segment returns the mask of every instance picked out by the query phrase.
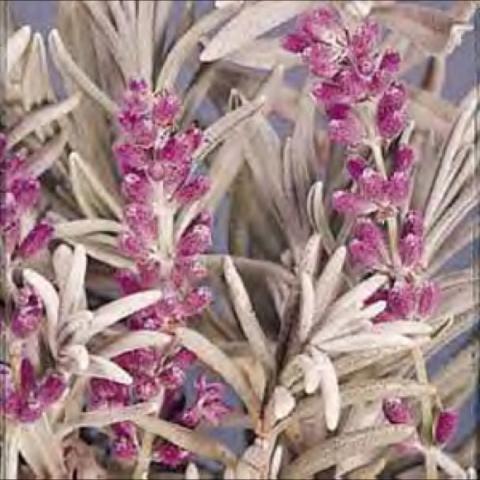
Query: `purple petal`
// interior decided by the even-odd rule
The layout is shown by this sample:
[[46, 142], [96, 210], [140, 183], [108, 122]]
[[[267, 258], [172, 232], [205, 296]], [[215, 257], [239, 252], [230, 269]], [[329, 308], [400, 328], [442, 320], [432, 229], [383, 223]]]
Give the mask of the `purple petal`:
[[406, 402], [403, 399], [397, 398], [383, 400], [383, 413], [390, 423], [395, 424], [409, 424], [413, 422], [413, 414], [410, 408]]
[[46, 247], [53, 236], [54, 229], [48, 222], [41, 222], [35, 225], [18, 247], [18, 255], [23, 258], [28, 258], [33, 256]]
[[417, 307], [419, 315], [423, 317], [427, 317], [431, 315], [435, 310], [438, 305], [440, 298], [440, 291], [437, 285], [433, 282], [424, 282], [422, 286], [418, 289], [418, 305]]
[[434, 428], [434, 438], [436, 442], [440, 444], [444, 444], [451, 440], [455, 434], [457, 430], [459, 418], [458, 412], [454, 410], [444, 410], [438, 414]]
[[420, 261], [423, 251], [423, 238], [413, 234], [409, 234], [399, 240], [399, 252], [401, 260], [403, 265], [409, 267], [416, 265]]

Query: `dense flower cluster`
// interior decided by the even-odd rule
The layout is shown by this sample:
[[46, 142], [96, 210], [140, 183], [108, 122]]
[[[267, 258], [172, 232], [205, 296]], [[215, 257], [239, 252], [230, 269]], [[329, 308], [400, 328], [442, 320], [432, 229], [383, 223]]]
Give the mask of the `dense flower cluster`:
[[311, 73], [319, 79], [312, 91], [315, 100], [324, 107], [329, 121], [329, 132], [333, 141], [348, 145], [355, 145], [371, 135], [369, 128], [362, 120], [362, 114], [374, 112], [377, 134], [384, 138], [393, 138], [404, 128], [406, 121], [406, 92], [404, 86], [395, 81], [395, 75], [399, 68], [400, 58], [397, 52], [391, 50], [381, 53], [378, 47], [381, 32], [377, 24], [369, 19], [365, 20], [353, 32], [346, 27], [340, 14], [335, 8], [327, 6], [319, 8], [300, 17], [295, 32], [285, 37], [283, 44], [286, 49], [302, 56]]
[[[55, 402], [60, 398], [66, 388], [66, 382], [62, 375], [52, 371], [44, 373], [41, 378], [37, 378], [34, 366], [22, 347], [24, 339], [38, 331], [44, 314], [44, 306], [39, 296], [34, 289], [26, 285], [19, 288], [13, 284], [9, 286], [13, 305], [13, 310], [9, 324], [1, 327], [7, 329], [7, 336], [19, 342], [22, 358], [14, 373], [12, 366], [5, 364], [0, 365], [1, 386], [0, 391], [0, 409], [8, 418], [24, 423], [35, 421]], [[0, 231], [3, 255], [8, 259], [6, 277], [12, 282], [12, 262], [18, 262], [32, 257], [46, 247], [53, 234], [53, 227], [45, 221], [36, 222], [32, 227], [31, 219], [33, 209], [39, 200], [40, 182], [28, 172], [27, 158], [23, 152], [15, 152], [8, 149], [6, 136], [0, 133], [0, 170], [1, 186], [0, 209]]]
[[[325, 106], [332, 140], [354, 146], [363, 138], [373, 151], [373, 161], [358, 153], [350, 155], [346, 163], [346, 169], [353, 183], [353, 189], [335, 191], [332, 197], [332, 205], [335, 210], [350, 217], [354, 223], [348, 247], [351, 259], [356, 267], [367, 273], [378, 271], [389, 274], [391, 281], [389, 287], [377, 292], [369, 301], [386, 300], [387, 309], [377, 317], [378, 321], [396, 320], [425, 317], [432, 313], [438, 301], [438, 289], [433, 283], [422, 281], [424, 237], [423, 219], [420, 212], [406, 210], [411, 188], [411, 175], [415, 162], [415, 153], [409, 145], [401, 143], [395, 147], [390, 164], [386, 165], [383, 156], [383, 142], [398, 136], [404, 129], [407, 121], [406, 108], [407, 95], [405, 88], [395, 77], [401, 60], [394, 51], [379, 52], [378, 45], [381, 33], [377, 24], [369, 19], [364, 20], [358, 28], [353, 31], [347, 27], [339, 12], [334, 7], [321, 7], [302, 16], [295, 32], [284, 39], [284, 46], [290, 51], [301, 54], [315, 77], [322, 77], [313, 89], [314, 97]], [[368, 130], [371, 123], [376, 124], [376, 132], [373, 136]], [[389, 220], [401, 224], [392, 230]], [[375, 110], [370, 107], [374, 102]]]
[[[197, 256], [210, 248], [212, 220], [208, 212], [202, 212], [178, 235], [175, 224], [179, 211], [199, 200], [209, 190], [208, 178], [194, 169], [193, 154], [202, 142], [202, 133], [198, 128], [192, 127], [183, 132], [177, 131], [175, 121], [180, 109], [180, 102], [176, 96], [167, 92], [152, 94], [143, 80], [134, 80], [129, 83], [118, 118], [121, 135], [114, 148], [122, 179], [122, 193], [125, 201], [124, 216], [124, 229], [119, 238], [119, 247], [122, 253], [134, 261], [135, 269], [118, 271], [117, 278], [123, 292], [127, 294], [158, 287], [163, 293], [163, 300], [129, 317], [126, 324], [130, 330], [155, 330], [169, 332], [200, 312], [210, 303], [211, 296], [209, 289], [198, 284], [207, 273]], [[223, 403], [220, 386], [209, 384], [203, 379], [195, 384], [198, 398], [193, 408], [184, 410], [182, 389], [187, 370], [195, 360], [195, 356], [187, 350], [178, 348], [167, 355], [152, 348], [142, 348], [119, 355], [113, 360], [132, 376], [133, 384], [129, 386], [102, 379], [95, 379], [91, 382], [90, 408], [97, 408], [135, 403], [153, 399], [163, 391], [164, 401], [159, 415], [190, 428], [195, 427], [202, 419], [214, 422], [229, 409]], [[137, 428], [129, 421], [112, 425], [113, 438], [112, 451], [118, 458], [133, 459], [138, 451]], [[189, 457], [189, 453], [167, 442], [155, 445], [153, 460], [175, 467]]]
[[206, 251], [211, 245], [211, 216], [206, 212], [201, 214], [176, 238], [174, 223], [178, 210], [201, 198], [208, 190], [208, 178], [195, 170], [192, 154], [202, 141], [202, 132], [194, 126], [181, 133], [175, 130], [175, 119], [181, 106], [178, 99], [170, 93], [152, 94], [143, 81], [131, 81], [119, 117], [121, 140], [115, 145], [115, 152], [122, 175], [122, 190], [126, 204], [124, 212], [125, 231], [120, 235], [120, 250], [135, 261], [136, 270], [119, 272], [118, 279], [126, 294], [160, 285], [165, 294], [160, 303], [130, 319], [132, 328], [167, 329], [202, 311], [210, 301], [210, 292], [205, 288], [196, 284], [206, 273], [197, 256]]
[[[374, 22], [367, 18], [354, 32], [348, 28], [337, 10], [332, 7], [321, 7], [300, 17], [295, 32], [284, 39], [283, 45], [287, 50], [301, 55], [313, 75], [319, 79], [312, 91], [315, 100], [324, 107], [328, 118], [329, 135], [332, 141], [346, 145], [352, 150], [357, 146], [370, 147], [373, 160], [359, 153], [351, 154], [346, 163], [346, 169], [353, 185], [351, 189], [335, 191], [332, 197], [332, 206], [338, 212], [349, 217], [353, 224], [348, 249], [353, 265], [363, 273], [381, 272], [389, 276], [389, 284], [375, 293], [366, 303], [385, 301], [386, 307], [374, 320], [379, 322], [423, 319], [432, 314], [438, 302], [439, 290], [435, 284], [422, 278], [425, 267], [422, 263], [424, 244], [424, 227], [421, 212], [408, 210], [412, 172], [416, 160], [414, 151], [409, 145], [399, 142], [393, 143], [405, 128], [407, 121], [407, 93], [405, 87], [395, 78], [401, 60], [395, 51], [379, 52], [378, 47], [381, 32]], [[384, 416], [391, 423], [413, 423], [413, 413], [404, 399], [392, 398], [384, 401]], [[445, 411], [437, 416], [433, 434], [434, 440], [440, 444], [445, 443], [454, 433], [457, 417], [455, 412]], [[390, 161], [386, 163], [384, 157], [385, 146], [390, 147]]]

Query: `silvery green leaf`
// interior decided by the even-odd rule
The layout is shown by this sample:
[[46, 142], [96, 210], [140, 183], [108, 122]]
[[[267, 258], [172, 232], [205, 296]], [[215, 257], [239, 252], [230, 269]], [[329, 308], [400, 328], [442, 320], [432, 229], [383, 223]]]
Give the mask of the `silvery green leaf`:
[[250, 343], [252, 350], [269, 371], [273, 371], [274, 367], [274, 358], [266, 337], [255, 314], [247, 291], [240, 276], [237, 271], [231, 258], [226, 256], [224, 262], [224, 272], [226, 280], [230, 293], [232, 302], [239, 322], [245, 335]]
[[322, 240], [322, 236], [318, 233], [314, 233], [308, 240], [306, 245], [305, 245], [300, 266], [300, 270], [305, 272], [312, 277], [316, 276], [317, 274], [319, 258], [321, 253]]
[[129, 406], [113, 407], [106, 409], [101, 409], [94, 411], [83, 412], [77, 417], [61, 425], [55, 433], [57, 437], [61, 438], [80, 428], [89, 427], [94, 427], [99, 428], [107, 426], [113, 423], [124, 421], [135, 421], [137, 417], [143, 416], [158, 410], [158, 402], [143, 402], [138, 404]]
[[200, 474], [197, 467], [193, 462], [189, 462], [185, 471], [185, 480], [200, 480]]
[[445, 143], [440, 162], [426, 208], [424, 221], [426, 226], [429, 227], [434, 213], [442, 199], [446, 187], [445, 182], [451, 168], [454, 157], [461, 145], [466, 127], [472, 116], [476, 110], [478, 104], [478, 100], [477, 96], [471, 93], [464, 100], [464, 108], [460, 109], [456, 120]]
[[198, 161], [203, 160], [209, 152], [210, 152], [222, 141], [227, 137], [229, 133], [251, 117], [262, 108], [266, 100], [262, 95], [251, 102], [246, 102], [241, 106], [227, 113], [207, 128], [204, 132], [204, 136], [203, 141], [199, 148], [194, 153], [194, 158]]
[[55, 353], [57, 348], [56, 341], [56, 332], [59, 319], [58, 316], [60, 302], [57, 292], [49, 281], [44, 277], [33, 270], [25, 269], [23, 272], [23, 276], [26, 283], [30, 284], [41, 298], [45, 309], [47, 321], [47, 335], [50, 349]]
[[48, 39], [50, 51], [58, 69], [60, 70], [62, 74], [67, 76], [87, 95], [95, 101], [107, 111], [110, 115], [115, 116], [118, 110], [118, 106], [113, 100], [109, 98], [107, 94], [98, 88], [80, 67], [75, 62], [65, 47], [58, 31], [54, 28], [50, 33]]
[[168, 334], [160, 332], [144, 331], [136, 331], [132, 332], [123, 333], [97, 350], [97, 354], [107, 358], [111, 358], [126, 352], [141, 348], [149, 347], [164, 348], [170, 343], [172, 339]]
[[304, 342], [307, 338], [312, 328], [314, 322], [315, 304], [315, 293], [312, 279], [310, 275], [305, 272], [301, 273], [301, 308], [298, 329], [299, 341]]
[[342, 282], [342, 271], [346, 256], [347, 251], [345, 247], [342, 246], [337, 248], [328, 261], [316, 283], [315, 288], [316, 305], [315, 308], [315, 323], [319, 321], [335, 297]]
[[103, 232], [120, 233], [122, 230], [122, 224], [116, 221], [100, 219], [87, 219], [85, 220], [76, 220], [65, 222], [55, 224], [55, 234], [59, 237], [74, 237], [92, 234], [92, 233]]
[[200, 56], [201, 61], [206, 62], [210, 62], [217, 60], [234, 51], [239, 49], [250, 41], [258, 37], [272, 29], [278, 25], [287, 21], [305, 10], [313, 3], [309, 1], [293, 1], [279, 2], [266, 0], [249, 6], [241, 11], [214, 36]]
[[94, 311], [94, 317], [87, 336], [90, 338], [106, 329], [118, 321], [127, 317], [159, 301], [163, 296], [163, 292], [159, 290], [148, 290], [129, 295], [109, 303], [101, 307]]
[[292, 411], [295, 407], [295, 399], [288, 389], [280, 385], [275, 388], [272, 399], [273, 405], [273, 410], [276, 421], [279, 421], [287, 417]]
[[225, 465], [232, 465], [236, 460], [236, 456], [224, 445], [218, 441], [197, 431], [186, 428], [175, 423], [169, 422], [159, 418], [155, 418], [151, 416], [144, 415], [136, 418], [136, 424], [143, 429], [173, 443], [178, 446], [198, 455], [219, 461]]
[[78, 244], [74, 249], [70, 265], [70, 270], [66, 279], [62, 293], [59, 313], [61, 318], [66, 318], [66, 316], [76, 311], [80, 304], [84, 290], [84, 283], [87, 265], [87, 258], [85, 248]]
[[372, 328], [372, 332], [380, 334], [392, 334], [409, 335], [413, 336], [418, 335], [431, 335], [433, 332], [433, 328], [429, 325], [425, 323], [414, 321], [403, 320], [402, 322], [382, 323], [376, 325]]
[[[386, 301], [378, 301], [362, 309], [351, 308], [350, 310], [345, 310], [338, 314], [328, 316], [325, 321], [323, 327], [318, 330], [311, 340], [311, 343], [319, 345], [323, 341], [334, 338], [334, 337], [348, 334], [350, 330], [354, 329], [360, 326], [362, 321], [366, 320], [370, 320], [385, 310], [386, 305]], [[371, 326], [369, 323], [367, 330], [370, 330]]]
[[98, 378], [103, 378], [108, 380], [126, 385], [132, 385], [133, 379], [131, 375], [117, 364], [105, 358], [95, 355], [89, 354], [89, 364], [86, 370], [81, 374]]
[[320, 382], [323, 399], [325, 419], [328, 430], [333, 431], [337, 428], [339, 422], [341, 409], [341, 399], [337, 376], [334, 365], [328, 356], [314, 348], [312, 351], [312, 357], [320, 374]]
[[29, 159], [28, 165], [27, 167], [29, 172], [35, 177], [39, 177], [53, 165], [63, 152], [68, 138], [63, 130], [61, 132], [46, 143], [39, 149], [34, 152]]
[[380, 274], [376, 274], [363, 281], [345, 293], [329, 308], [328, 313], [329, 316], [333, 316], [347, 309], [354, 307], [362, 307], [364, 302], [383, 285], [387, 282], [388, 278], [384, 275]]
[[299, 479], [310, 478], [316, 473], [327, 469], [344, 459], [361, 451], [370, 450], [380, 447], [386, 447], [401, 442], [411, 436], [414, 432], [414, 428], [407, 425], [390, 425], [381, 427], [369, 428], [360, 430], [331, 438], [305, 451], [282, 470], [281, 475], [284, 478]]
[[213, 10], [203, 17], [181, 38], [176, 42], [175, 46], [169, 53], [163, 65], [156, 82], [156, 90], [169, 89], [173, 88], [176, 80], [181, 68], [192, 53], [202, 37], [228, 19], [240, 8], [236, 4], [220, 9]]
[[223, 58], [224, 61], [227, 61], [243, 67], [259, 69], [271, 70], [278, 65], [283, 65], [288, 68], [299, 64], [300, 60], [282, 47], [278, 38], [259, 38], [243, 46], [241, 49], [233, 51]]
[[366, 350], [379, 348], [398, 347], [411, 348], [414, 344], [414, 342], [406, 337], [398, 334], [373, 334], [364, 333], [356, 335], [350, 336], [323, 342], [320, 345], [321, 349], [330, 353], [341, 353], [352, 352], [360, 350]]
[[54, 97], [48, 75], [48, 69], [44, 42], [42, 37], [39, 33], [35, 33], [27, 53], [24, 67], [22, 73], [22, 100], [24, 107], [27, 111], [31, 110], [34, 105], [40, 105], [47, 101], [53, 101]]
[[78, 153], [72, 152], [69, 158], [71, 164], [75, 164], [83, 176], [93, 194], [96, 196], [97, 200], [103, 204], [117, 219], [121, 219], [123, 214], [120, 199], [115, 195], [109, 191], [107, 189], [97, 177], [95, 173]]
[[63, 101], [58, 103], [41, 107], [38, 109], [29, 113], [25, 118], [10, 131], [8, 135], [8, 148], [12, 148], [20, 142], [31, 133], [43, 126], [58, 120], [67, 115], [79, 104], [81, 96], [79, 94], [75, 94]]
[[71, 345], [63, 346], [59, 353], [58, 359], [60, 366], [68, 372], [74, 372], [80, 375], [84, 374], [87, 370], [90, 364], [90, 357], [88, 351], [84, 345], [77, 344], [75, 345]]
[[323, 182], [318, 181], [310, 188], [307, 199], [307, 214], [312, 227], [321, 234], [326, 248], [329, 253], [333, 252], [336, 242], [331, 231], [324, 206], [323, 193]]
[[452, 479], [457, 479], [459, 480], [468, 478], [466, 472], [451, 456], [444, 452], [440, 449], [435, 447], [431, 447], [429, 451], [430, 451], [435, 461], [440, 468]]
[[25, 25], [20, 28], [13, 33], [8, 39], [6, 43], [6, 72], [7, 76], [14, 67], [25, 52], [30, 42], [31, 36], [31, 26]]

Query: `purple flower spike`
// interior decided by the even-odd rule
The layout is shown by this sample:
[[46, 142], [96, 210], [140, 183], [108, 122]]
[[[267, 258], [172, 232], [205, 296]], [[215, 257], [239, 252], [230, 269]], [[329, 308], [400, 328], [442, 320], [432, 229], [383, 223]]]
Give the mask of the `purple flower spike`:
[[434, 427], [434, 437], [435, 441], [439, 444], [444, 444], [448, 442], [455, 434], [458, 426], [459, 416], [457, 411], [453, 410], [442, 410], [438, 415]]

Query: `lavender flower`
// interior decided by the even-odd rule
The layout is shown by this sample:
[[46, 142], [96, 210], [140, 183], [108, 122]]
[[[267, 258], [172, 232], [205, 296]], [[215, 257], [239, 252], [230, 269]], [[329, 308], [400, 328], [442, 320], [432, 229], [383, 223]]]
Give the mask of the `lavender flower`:
[[457, 429], [458, 425], [459, 416], [457, 411], [453, 410], [444, 410], [439, 412], [435, 420], [434, 429], [434, 438], [437, 443], [441, 444], [445, 444], [454, 436]]
[[405, 91], [402, 85], [394, 81], [394, 77], [399, 68], [400, 58], [397, 52], [388, 49], [382, 54], [378, 49], [380, 38], [380, 29], [376, 23], [367, 18], [354, 30], [347, 27], [340, 13], [334, 7], [321, 7], [302, 16], [298, 22], [295, 32], [285, 37], [283, 41], [284, 48], [294, 53], [301, 55], [313, 76], [321, 79], [314, 87], [312, 93], [317, 102], [325, 107], [329, 124], [329, 133], [332, 140], [345, 145], [357, 145], [368, 136], [366, 126], [356, 110], [359, 105], [372, 103], [376, 105], [376, 122], [378, 134], [386, 140], [397, 136], [406, 124]]
[[[135, 269], [118, 271], [117, 279], [124, 293], [132, 293], [151, 288], [160, 288], [163, 292], [163, 299], [129, 317], [126, 324], [130, 330], [157, 330], [169, 332], [198, 314], [210, 303], [211, 294], [208, 288], [197, 284], [207, 274], [197, 257], [211, 246], [211, 216], [206, 212], [201, 212], [178, 236], [174, 230], [174, 220], [178, 212], [198, 200], [207, 192], [209, 185], [208, 179], [196, 170], [192, 155], [202, 142], [202, 133], [194, 126], [180, 133], [174, 123], [180, 107], [179, 99], [171, 93], [152, 94], [143, 80], [134, 80], [129, 83], [118, 118], [120, 137], [114, 149], [122, 176], [122, 193], [125, 201], [124, 216], [124, 229], [119, 238], [119, 247], [122, 253], [135, 262]], [[95, 379], [90, 384], [90, 408], [100, 408], [115, 404], [124, 405], [151, 400], [164, 391], [167, 404], [178, 396], [185, 381], [185, 373], [196, 357], [184, 349], [175, 349], [167, 356], [153, 348], [141, 348], [122, 354], [112, 359], [133, 377], [132, 386], [121, 385], [111, 381]], [[223, 404], [221, 398], [223, 391], [202, 381], [197, 401], [188, 411], [168, 414], [192, 429], [202, 418], [214, 423], [229, 410]], [[136, 428], [122, 429], [118, 424], [113, 430], [112, 452], [120, 458], [132, 458], [137, 452]], [[168, 443], [162, 443], [152, 457], [172, 467], [188, 458], [189, 454]]]

